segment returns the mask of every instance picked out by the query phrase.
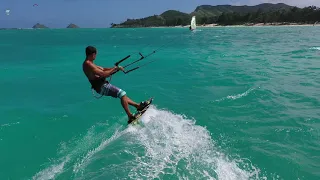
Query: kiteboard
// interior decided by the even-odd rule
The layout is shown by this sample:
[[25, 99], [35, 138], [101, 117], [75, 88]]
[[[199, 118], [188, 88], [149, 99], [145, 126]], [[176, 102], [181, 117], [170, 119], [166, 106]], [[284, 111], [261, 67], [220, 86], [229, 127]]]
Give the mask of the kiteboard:
[[130, 122], [132, 123], [128, 123], [134, 125], [139, 124], [139, 120], [143, 114], [147, 111], [151, 104], [152, 104], [153, 98], [150, 98], [150, 99], [146, 101], [148, 105], [142, 110], [141, 111], [137, 111], [134, 115], [135, 119]]

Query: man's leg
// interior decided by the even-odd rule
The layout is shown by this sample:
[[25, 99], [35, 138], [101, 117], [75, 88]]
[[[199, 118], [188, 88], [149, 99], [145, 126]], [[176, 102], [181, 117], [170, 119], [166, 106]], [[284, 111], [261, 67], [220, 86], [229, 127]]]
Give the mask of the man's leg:
[[144, 101], [139, 104], [138, 104], [130, 99], [127, 95], [126, 97], [128, 104], [134, 107], [138, 110], [140, 111], [141, 110], [147, 106], [148, 104], [145, 102]]
[[129, 120], [133, 118], [133, 116], [129, 109], [128, 104], [137, 104], [133, 102], [125, 95], [120, 98], [121, 100], [122, 107], [123, 107], [125, 111], [128, 116]]
[[141, 108], [141, 109], [145, 107], [140, 105], [142, 104], [138, 104], [130, 99], [128, 96], [124, 95], [119, 99], [121, 99], [121, 103], [126, 112], [128, 116], [129, 117], [131, 113], [130, 112], [128, 105], [130, 105], [136, 108], [137, 110]]
[[127, 96], [125, 96], [127, 100], [128, 104], [138, 109], [140, 106], [140, 105], [133, 101]]
[[133, 118], [133, 116], [130, 111], [128, 105], [134, 106], [136, 109], [140, 108], [140, 105], [136, 103], [129, 98], [127, 97], [126, 92], [119, 88], [110, 84], [105, 84], [102, 88], [103, 94], [107, 96], [110, 96], [115, 98], [119, 98], [121, 101], [122, 106], [124, 109], [130, 120], [131, 119]]

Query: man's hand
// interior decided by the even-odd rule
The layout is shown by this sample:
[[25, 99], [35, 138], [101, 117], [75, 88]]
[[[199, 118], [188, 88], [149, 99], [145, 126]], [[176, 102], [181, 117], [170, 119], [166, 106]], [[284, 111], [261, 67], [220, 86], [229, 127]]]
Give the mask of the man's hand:
[[124, 68], [121, 66], [117, 66], [118, 70], [124, 71]]

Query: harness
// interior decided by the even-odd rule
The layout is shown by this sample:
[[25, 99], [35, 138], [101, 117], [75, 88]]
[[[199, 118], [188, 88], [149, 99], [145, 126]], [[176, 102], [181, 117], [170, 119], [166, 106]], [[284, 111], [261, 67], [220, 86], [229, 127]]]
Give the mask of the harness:
[[[93, 96], [98, 99], [102, 97], [105, 92], [103, 91], [102, 93], [101, 90], [102, 87], [106, 82], [109, 86], [112, 79], [112, 77], [111, 75], [109, 80], [110, 81], [108, 81], [103, 78], [98, 78], [93, 80], [89, 80], [90, 84], [91, 84], [91, 88]], [[99, 97], [95, 95], [94, 90], [99, 94], [101, 95]], [[108, 88], [106, 94], [107, 94], [109, 90]]]

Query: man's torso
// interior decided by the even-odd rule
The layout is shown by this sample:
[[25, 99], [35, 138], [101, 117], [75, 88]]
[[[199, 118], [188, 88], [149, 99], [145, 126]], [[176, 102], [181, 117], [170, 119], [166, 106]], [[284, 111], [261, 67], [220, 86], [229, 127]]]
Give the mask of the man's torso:
[[84, 61], [83, 65], [83, 69], [84, 73], [88, 79], [89, 80], [93, 80], [101, 78], [96, 74], [95, 74], [93, 70], [88, 64], [89, 63], [90, 63], [94, 66], [96, 66], [95, 64], [86, 60], [87, 61]]
[[97, 91], [100, 91], [101, 86], [106, 82], [104, 78], [101, 78], [99, 75], [95, 74], [92, 68], [88, 63], [92, 63], [91, 65], [96, 66], [94, 63], [90, 62], [86, 61], [84, 61], [83, 65], [83, 69], [84, 73], [94, 89]]

